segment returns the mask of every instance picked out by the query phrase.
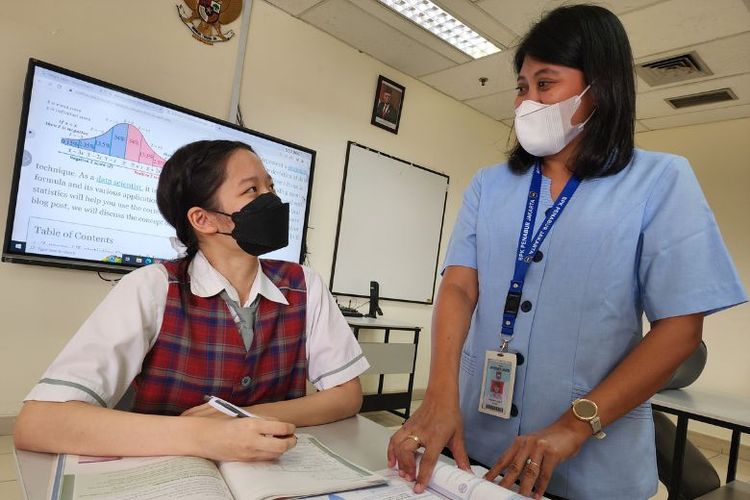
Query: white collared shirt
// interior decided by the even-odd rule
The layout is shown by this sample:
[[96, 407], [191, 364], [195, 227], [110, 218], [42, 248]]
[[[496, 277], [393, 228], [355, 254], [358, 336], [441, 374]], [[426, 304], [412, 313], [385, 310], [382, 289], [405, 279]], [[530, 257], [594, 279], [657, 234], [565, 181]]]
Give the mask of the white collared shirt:
[[[161, 264], [143, 267], [125, 275], [94, 311], [45, 372], [42, 379], [24, 399], [59, 402], [77, 400], [112, 407], [117, 403], [141, 369], [143, 360], [155, 343], [161, 329], [168, 289], [168, 278], [166, 270]], [[358, 343], [319, 274], [303, 265], [307, 291], [306, 322], [306, 352], [308, 363], [308, 380], [320, 391], [346, 382], [360, 375], [369, 367]], [[208, 261], [199, 251], [189, 266], [192, 294], [203, 297], [209, 297], [225, 291], [229, 298], [239, 303], [238, 292]], [[260, 295], [269, 300], [283, 304], [288, 304], [283, 294], [263, 272], [261, 264], [243, 308], [249, 306]], [[236, 321], [236, 312], [230, 308]]]

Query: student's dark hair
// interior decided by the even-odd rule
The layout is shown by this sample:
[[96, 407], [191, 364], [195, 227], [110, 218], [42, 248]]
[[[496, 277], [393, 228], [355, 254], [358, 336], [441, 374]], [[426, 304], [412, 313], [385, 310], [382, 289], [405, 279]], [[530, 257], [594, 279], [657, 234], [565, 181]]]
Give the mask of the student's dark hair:
[[[634, 144], [635, 99], [635, 78], [632, 54], [627, 34], [618, 18], [609, 10], [593, 5], [571, 5], [557, 8], [547, 14], [525, 35], [515, 53], [514, 68], [518, 75], [527, 55], [548, 63], [574, 68], [582, 71], [595, 105], [595, 111], [581, 133], [581, 141], [572, 156], [572, 162], [569, 166], [579, 178], [600, 177], [615, 174], [624, 168], [632, 159]], [[526, 172], [537, 159], [529, 153], [517, 142], [509, 152], [509, 165], [513, 172], [520, 173]]]
[[157, 205], [164, 219], [175, 228], [177, 237], [187, 248], [187, 256], [179, 263], [178, 274], [182, 307], [187, 313], [189, 288], [188, 267], [198, 250], [198, 239], [187, 217], [188, 212], [193, 206], [216, 210], [215, 193], [226, 177], [226, 161], [230, 154], [239, 149], [243, 149], [254, 152], [251, 146], [238, 141], [218, 140], [204, 140], [191, 143], [181, 147], [165, 163], [159, 178], [156, 196]]

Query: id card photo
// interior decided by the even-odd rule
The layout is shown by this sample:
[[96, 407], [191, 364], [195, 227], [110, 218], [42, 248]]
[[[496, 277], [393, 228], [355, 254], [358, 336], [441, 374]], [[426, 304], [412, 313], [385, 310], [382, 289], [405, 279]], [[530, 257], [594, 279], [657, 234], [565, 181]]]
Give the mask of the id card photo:
[[512, 353], [492, 351], [487, 351], [485, 361], [483, 380], [479, 403], [479, 411], [503, 418], [510, 418], [515, 377], [516, 361], [516, 355]]

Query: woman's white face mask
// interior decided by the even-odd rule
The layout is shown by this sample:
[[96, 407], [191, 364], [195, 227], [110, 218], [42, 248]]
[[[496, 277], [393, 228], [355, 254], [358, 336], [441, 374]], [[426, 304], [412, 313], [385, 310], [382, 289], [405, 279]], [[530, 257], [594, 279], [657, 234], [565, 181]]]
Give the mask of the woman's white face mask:
[[589, 89], [590, 84], [580, 94], [554, 104], [544, 104], [530, 100], [524, 100], [515, 110], [515, 132], [521, 146], [529, 153], [538, 157], [544, 157], [556, 154], [571, 142], [574, 138], [580, 134], [591, 115], [582, 123], [575, 125], [571, 125], [571, 119], [579, 107], [583, 96]]

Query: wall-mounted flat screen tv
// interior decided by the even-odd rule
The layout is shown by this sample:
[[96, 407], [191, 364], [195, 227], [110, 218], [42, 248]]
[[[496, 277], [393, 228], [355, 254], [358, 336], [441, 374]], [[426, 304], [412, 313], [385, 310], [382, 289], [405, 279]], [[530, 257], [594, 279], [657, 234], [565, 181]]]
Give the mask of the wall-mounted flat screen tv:
[[189, 110], [176, 105], [31, 58], [28, 65], [2, 261], [29, 263], [105, 271], [125, 272], [140, 266], [178, 257], [169, 239], [175, 232], [160, 215], [155, 200], [155, 191], [162, 166], [174, 151], [184, 144], [203, 139], [224, 139], [242, 141], [253, 147], [274, 179], [276, 190], [283, 201], [290, 203], [290, 223], [289, 246], [263, 257], [299, 262], [303, 260], [315, 156], [313, 150]]

